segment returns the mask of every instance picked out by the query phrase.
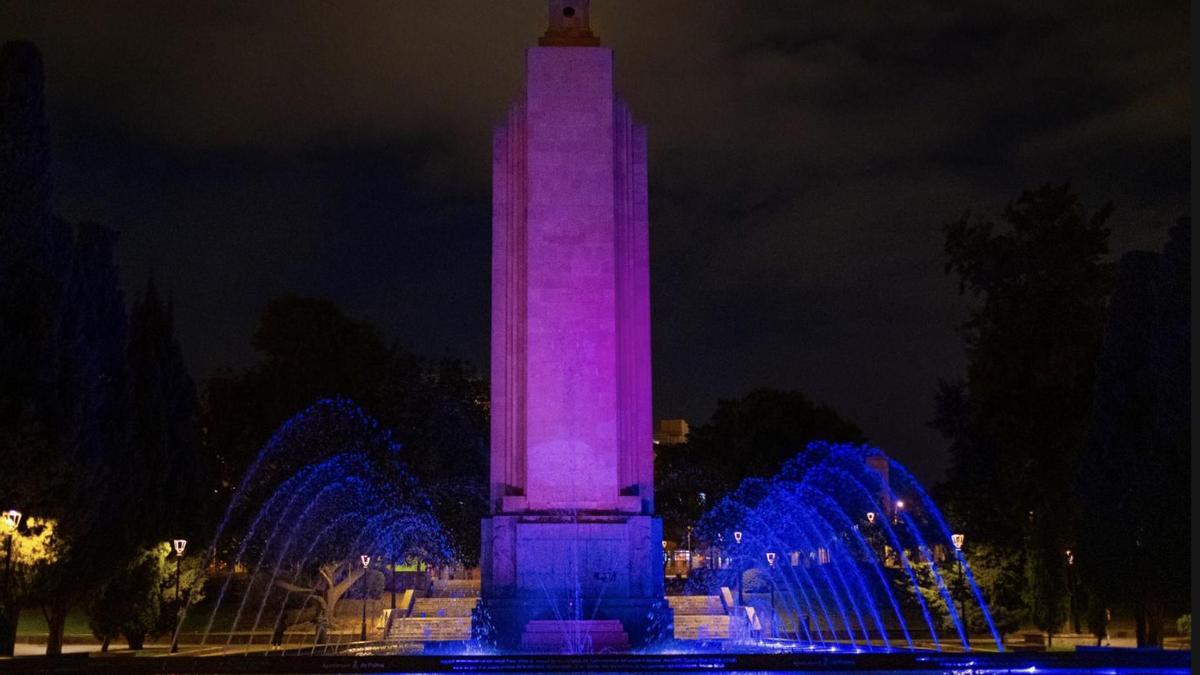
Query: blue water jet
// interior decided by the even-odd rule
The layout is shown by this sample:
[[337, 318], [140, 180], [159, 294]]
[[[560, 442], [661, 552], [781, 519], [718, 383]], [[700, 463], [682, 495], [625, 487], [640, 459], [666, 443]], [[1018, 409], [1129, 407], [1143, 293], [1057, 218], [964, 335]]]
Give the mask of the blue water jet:
[[[708, 511], [697, 531], [718, 549], [718, 566], [728, 569], [732, 558], [738, 575], [753, 567], [761, 570], [783, 600], [772, 612], [789, 611], [798, 619], [794, 637], [818, 648], [846, 648], [852, 651], [893, 649], [888, 630], [898, 631], [909, 649], [916, 648], [905, 613], [919, 609], [935, 649], [943, 648], [932, 605], [924, 599], [925, 592], [938, 599], [937, 614], [964, 651], [970, 649], [965, 616], [960, 616], [941, 568], [948, 550], [960, 564], [971, 595], [1000, 650], [1002, 645], [983, 596], [959, 550], [954, 549], [945, 519], [925, 491], [894, 459], [881, 463], [882, 452], [870, 446], [814, 442], [770, 479], [749, 479]], [[898, 507], [897, 492], [916, 498], [908, 509]], [[905, 591], [910, 610], [903, 609], [892, 586]], [[914, 566], [918, 559], [927, 577], [923, 583]], [[732, 532], [740, 532], [741, 545], [730, 546]], [[768, 549], [775, 553], [773, 566], [763, 557]], [[889, 630], [882, 608], [888, 608], [893, 627]], [[786, 621], [772, 617], [772, 626], [786, 626]]]

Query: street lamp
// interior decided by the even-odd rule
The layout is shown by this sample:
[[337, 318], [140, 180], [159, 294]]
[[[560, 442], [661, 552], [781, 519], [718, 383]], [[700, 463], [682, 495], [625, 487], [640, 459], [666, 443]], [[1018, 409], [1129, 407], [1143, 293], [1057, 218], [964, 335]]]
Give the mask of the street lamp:
[[391, 591], [390, 606], [392, 610], [396, 610], [396, 572], [397, 564], [394, 555], [390, 559], [390, 583]]
[[967, 620], [965, 612], [965, 598], [966, 590], [965, 586], [962, 549], [965, 541], [965, 535], [960, 533], [951, 534], [951, 540], [957, 552], [958, 578], [958, 587], [960, 610], [960, 615], [964, 630], [964, 638], [969, 645], [969, 631], [967, 627]]
[[[770, 571], [768, 568], [767, 575], [767, 579], [769, 583], [770, 593], [770, 601], [771, 621], [772, 631], [775, 631], [775, 583]], [[772, 551], [768, 551], [765, 555], [769, 568], [774, 568], [776, 559], [776, 553]]]
[[688, 576], [690, 579], [690, 574], [692, 570], [692, 525], [687, 525], [687, 545], [688, 553], [687, 564]]
[[867, 512], [866, 517], [869, 524], [874, 524], [876, 517], [876, 513], [872, 511], [873, 512]]
[[1067, 584], [1068, 588], [1069, 604], [1069, 612], [1071, 619], [1072, 625], [1078, 633], [1079, 620], [1077, 611], [1075, 590], [1076, 583], [1073, 571], [1074, 561], [1074, 555], [1072, 550], [1068, 549], [1065, 551]]
[[8, 533], [6, 540], [6, 561], [3, 599], [5, 606], [7, 612], [10, 605], [9, 599], [11, 572], [11, 563], [13, 543], [13, 539], [22, 517], [21, 512], [11, 509], [3, 512], [0, 516]]
[[[181, 561], [188, 542], [186, 539], [173, 539], [172, 546], [175, 553], [176, 564], [175, 577], [175, 604], [177, 613], [180, 609], [180, 571]], [[174, 654], [178, 652], [178, 628], [174, 633], [169, 653]]]
[[173, 546], [176, 556], [175, 594], [175, 599], [177, 605], [179, 601], [180, 591], [180, 566], [182, 558], [188, 542], [186, 539], [174, 539]]
[[742, 554], [740, 548], [743, 538], [743, 533], [740, 531], [735, 531], [733, 535], [738, 548], [736, 557], [737, 563], [738, 602], [738, 604], [744, 606], [743, 581], [744, 570], [742, 566]]
[[369, 567], [371, 556], [365, 554], [360, 556], [360, 560], [364, 571], [363, 575], [362, 600], [362, 606], [361, 641], [365, 642], [367, 638], [367, 626], [366, 622], [367, 612], [367, 571]]

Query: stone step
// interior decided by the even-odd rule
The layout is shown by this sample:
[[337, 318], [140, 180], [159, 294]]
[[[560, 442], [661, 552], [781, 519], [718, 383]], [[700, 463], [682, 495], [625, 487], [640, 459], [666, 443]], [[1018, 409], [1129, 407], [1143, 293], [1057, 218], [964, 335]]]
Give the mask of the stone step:
[[418, 598], [414, 601], [410, 617], [470, 617], [479, 602], [479, 597], [463, 597], [459, 598], [438, 597], [434, 598]]
[[674, 638], [682, 640], [728, 639], [731, 635], [731, 617], [720, 615], [678, 615], [674, 616]]
[[478, 597], [480, 593], [481, 582], [477, 579], [454, 579], [452, 580], [435, 580], [432, 584], [432, 595], [436, 597], [460, 598], [471, 597]]
[[471, 639], [472, 625], [470, 617], [417, 618], [411, 617], [395, 620], [388, 638], [401, 641], [416, 640], [429, 642], [444, 641], [465, 641]]
[[667, 596], [668, 603], [676, 616], [685, 615], [725, 615], [725, 609], [720, 597], [716, 595], [709, 596]]

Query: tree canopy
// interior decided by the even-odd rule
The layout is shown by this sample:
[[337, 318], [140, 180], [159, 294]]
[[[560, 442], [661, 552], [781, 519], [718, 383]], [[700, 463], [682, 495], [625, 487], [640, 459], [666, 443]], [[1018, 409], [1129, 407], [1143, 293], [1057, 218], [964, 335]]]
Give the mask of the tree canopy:
[[[1183, 383], [1189, 339], [1186, 254], [1191, 229], [1183, 222], [1174, 230], [1168, 254], [1130, 253], [1122, 258], [1119, 272], [1108, 256], [1110, 205], [1089, 211], [1067, 185], [1046, 186], [1024, 193], [995, 220], [967, 215], [945, 227], [946, 272], [958, 276], [961, 290], [976, 299], [962, 328], [968, 359], [966, 379], [941, 383], [937, 394], [938, 414], [933, 423], [950, 441], [951, 466], [947, 481], [937, 490], [957, 526], [987, 548], [998, 569], [1024, 566], [1024, 576], [1006, 575], [1017, 588], [1001, 590], [1039, 628], [1053, 634], [1069, 616], [1078, 626], [1086, 599], [1109, 603], [1138, 593], [1113, 593], [1113, 583], [1150, 593], [1160, 605], [1166, 593], [1182, 589], [1171, 552], [1184, 540], [1158, 505], [1186, 514], [1187, 485], [1172, 477], [1186, 474], [1187, 423], [1181, 411], [1191, 391]], [[1161, 632], [1156, 639], [1139, 629], [1139, 642], [1161, 643]], [[1129, 607], [1142, 625], [1147, 619], [1146, 608]], [[1080, 588], [1076, 564], [1089, 588]]]
[[[224, 504], [233, 496], [248, 469], [292, 417], [320, 400], [339, 398], [354, 402], [383, 427], [391, 430], [402, 448], [401, 455], [433, 500], [435, 510], [453, 537], [456, 549], [464, 561], [472, 564], [479, 554], [479, 520], [486, 512], [487, 436], [487, 383], [466, 363], [452, 359], [426, 360], [395, 344], [388, 344], [374, 324], [346, 316], [334, 303], [323, 299], [284, 296], [268, 302], [253, 340], [260, 357], [256, 364], [209, 379], [205, 389], [203, 421], [205, 450], [217, 468], [215, 490]], [[319, 439], [304, 455], [273, 459], [276, 475], [285, 475], [309, 462], [344, 451], [338, 444]]]
[[826, 405], [812, 401], [801, 392], [763, 388], [752, 391], [742, 398], [719, 401], [715, 412], [707, 423], [692, 428], [685, 444], [656, 448], [656, 508], [675, 537], [688, 523], [696, 522], [707, 509], [749, 477], [765, 478], [776, 473], [782, 465], [814, 441], [846, 442], [857, 443], [866, 441], [863, 432], [854, 424]]

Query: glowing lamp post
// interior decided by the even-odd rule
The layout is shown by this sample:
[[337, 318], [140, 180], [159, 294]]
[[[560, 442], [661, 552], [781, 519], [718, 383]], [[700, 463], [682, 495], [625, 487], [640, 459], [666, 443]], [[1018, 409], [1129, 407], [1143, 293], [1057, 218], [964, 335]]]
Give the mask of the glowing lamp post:
[[969, 630], [967, 626], [967, 620], [965, 612], [965, 598], [966, 592], [963, 563], [963, 555], [962, 551], [965, 540], [965, 535], [960, 533], [951, 534], [951, 540], [957, 552], [959, 601], [960, 607], [959, 612], [964, 630], [964, 638], [969, 645]]
[[869, 524], [874, 524], [876, 517], [876, 512], [867, 512], [866, 517]]
[[688, 551], [687, 566], [688, 576], [690, 579], [690, 575], [692, 568], [692, 525], [687, 525], [687, 547]]
[[362, 592], [363, 596], [362, 603], [362, 613], [361, 632], [360, 639], [365, 642], [367, 638], [367, 625], [366, 621], [367, 613], [367, 571], [370, 565], [371, 555], [360, 555], [360, 559], [363, 569], [363, 583]]
[[1079, 621], [1076, 603], [1076, 578], [1074, 572], [1074, 555], [1072, 549], [1068, 549], [1064, 552], [1066, 564], [1066, 574], [1068, 590], [1069, 604], [1069, 613], [1072, 624], [1076, 632], [1079, 632]]
[[[772, 622], [774, 622], [775, 610], [775, 585], [774, 580], [770, 573], [770, 569], [768, 569], [767, 578], [770, 583], [770, 603]], [[772, 551], [768, 551], [765, 555], [769, 568], [774, 568], [776, 559], [776, 553]]]
[[743, 579], [744, 571], [742, 559], [742, 554], [740, 548], [743, 538], [743, 532], [739, 531], [734, 531], [733, 535], [738, 548], [737, 554], [735, 557], [737, 568], [738, 602], [739, 605], [744, 605], [743, 584]]
[[180, 597], [180, 571], [181, 561], [188, 542], [186, 539], [176, 539], [172, 541], [175, 554], [176, 564], [175, 587], [175, 599], [177, 605]]
[[8, 510], [0, 514], [7, 534], [6, 543], [6, 554], [5, 577], [4, 586], [3, 590], [4, 594], [2, 599], [5, 603], [5, 608], [7, 611], [10, 590], [11, 568], [11, 563], [13, 543], [13, 539], [22, 517], [21, 512], [14, 510]]
[[[176, 611], [180, 611], [180, 593], [181, 561], [188, 542], [186, 539], [174, 539], [171, 544], [175, 554], [176, 563], [175, 578], [175, 601]], [[174, 632], [169, 652], [173, 654], [178, 653], [178, 626], [176, 632]]]

